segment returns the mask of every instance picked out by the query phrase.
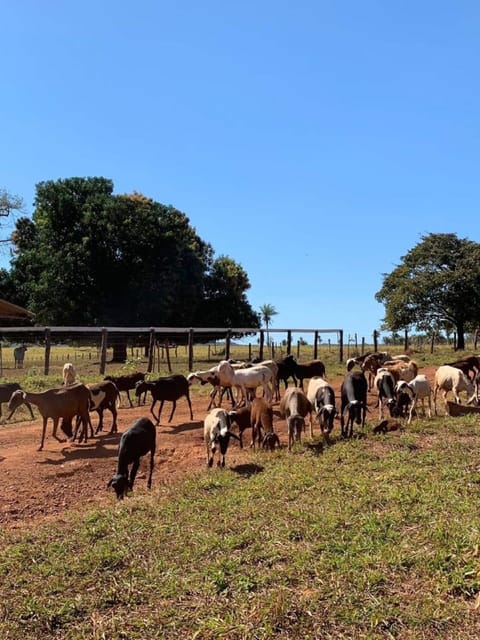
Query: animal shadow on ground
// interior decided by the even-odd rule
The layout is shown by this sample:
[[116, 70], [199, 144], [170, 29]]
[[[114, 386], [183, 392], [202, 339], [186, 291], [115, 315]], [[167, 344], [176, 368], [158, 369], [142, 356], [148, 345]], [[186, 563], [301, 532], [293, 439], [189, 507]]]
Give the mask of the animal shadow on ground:
[[323, 454], [324, 447], [323, 442], [306, 442], [305, 445], [306, 448], [311, 451], [314, 455], [319, 456], [322, 452]]
[[63, 447], [61, 452], [64, 457], [63, 459], [54, 460], [50, 458], [44, 460], [38, 461], [38, 464], [61, 465], [68, 461], [82, 459], [86, 460], [100, 458], [110, 458], [117, 457], [118, 453], [118, 448], [111, 449], [104, 446], [103, 440], [108, 438], [112, 444], [120, 440], [121, 434], [109, 434], [109, 436], [104, 436], [98, 437], [93, 441], [89, 441], [89, 443], [71, 447]]
[[264, 467], [253, 463], [243, 464], [237, 465], [231, 468], [234, 472], [240, 475], [248, 478], [256, 474], [264, 471]]
[[187, 431], [191, 431], [197, 429], [203, 429], [203, 422], [199, 421], [195, 421], [197, 422], [192, 422], [182, 423], [178, 425], [173, 427], [169, 427], [169, 433], [175, 434]]

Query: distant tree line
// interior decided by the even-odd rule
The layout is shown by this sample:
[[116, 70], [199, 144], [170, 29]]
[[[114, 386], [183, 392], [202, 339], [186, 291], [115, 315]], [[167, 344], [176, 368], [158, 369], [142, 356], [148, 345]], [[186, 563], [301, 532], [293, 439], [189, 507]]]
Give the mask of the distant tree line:
[[73, 326], [212, 326], [226, 327], [233, 326], [260, 327], [260, 317], [249, 304], [246, 293], [250, 287], [249, 277], [244, 269], [229, 256], [223, 255], [215, 258], [213, 247], [198, 236], [188, 217], [172, 206], [159, 203], [139, 193], [113, 195], [114, 183], [102, 176], [41, 182], [37, 186], [32, 218], [22, 217], [17, 220], [11, 240], [13, 244], [11, 270], [0, 270], [0, 296], [24, 307], [35, 313], [35, 324]]

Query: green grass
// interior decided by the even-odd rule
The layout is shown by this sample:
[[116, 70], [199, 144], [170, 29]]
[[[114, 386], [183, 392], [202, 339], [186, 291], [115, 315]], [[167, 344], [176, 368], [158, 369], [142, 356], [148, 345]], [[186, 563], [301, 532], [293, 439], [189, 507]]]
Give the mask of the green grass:
[[476, 606], [480, 591], [480, 518], [478, 509], [480, 488], [480, 424], [473, 417], [421, 421], [404, 432], [336, 442], [319, 455], [298, 444], [294, 453], [252, 454], [250, 464], [234, 469], [201, 471], [176, 486], [155, 488], [150, 494], [140, 486], [134, 495], [105, 509], [67, 516], [63, 521], [29, 530], [0, 532], [0, 637], [12, 639], [45, 638], [197, 638], [206, 639], [333, 638], [479, 638], [480, 628]]
[[[148, 493], [140, 483], [134, 495], [119, 503], [112, 497], [110, 507], [63, 515], [60, 521], [0, 532], [0, 639], [18, 640], [46, 638], [79, 639], [218, 639], [238, 640], [297, 639], [477, 639], [480, 635], [480, 495], [480, 424], [476, 415], [453, 419], [440, 418], [414, 423], [406, 432], [375, 436], [368, 430], [365, 438], [336, 442], [318, 455], [307, 447], [297, 445], [292, 454], [282, 450], [270, 455], [252, 452], [249, 464], [233, 469], [200, 471], [175, 486], [157, 486]], [[45, 388], [57, 382], [54, 375], [45, 378], [28, 369], [22, 383], [28, 388]], [[451, 349], [432, 355], [418, 354], [419, 364], [436, 364], [453, 359]], [[345, 367], [326, 351], [319, 353], [332, 376], [343, 375]], [[97, 373], [82, 370], [87, 379], [98, 379]], [[209, 389], [195, 387], [196, 393], [207, 393]], [[199, 359], [199, 368], [212, 365]]]

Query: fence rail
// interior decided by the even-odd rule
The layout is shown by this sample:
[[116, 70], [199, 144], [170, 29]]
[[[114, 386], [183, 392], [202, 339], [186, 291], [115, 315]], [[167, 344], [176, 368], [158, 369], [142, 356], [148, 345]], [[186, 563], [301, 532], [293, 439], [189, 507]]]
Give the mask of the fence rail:
[[[170, 371], [170, 349], [177, 344], [185, 345], [188, 352], [188, 370], [193, 371], [195, 341], [202, 343], [215, 340], [225, 340], [224, 358], [229, 359], [231, 354], [232, 339], [258, 335], [258, 357], [263, 360], [268, 349], [268, 357], [274, 356], [274, 348], [269, 342], [269, 335], [286, 334], [286, 353], [290, 354], [292, 350], [292, 334], [313, 334], [313, 357], [317, 359], [320, 334], [336, 334], [337, 340], [339, 362], [343, 362], [343, 329], [272, 329], [244, 328], [202, 328], [154, 327], [64, 327], [60, 326], [42, 327], [26, 327], [0, 327], [0, 339], [24, 343], [29, 342], [44, 346], [45, 350], [43, 363], [44, 375], [49, 375], [51, 356], [51, 347], [54, 342], [61, 339], [84, 344], [98, 343], [99, 353], [99, 374], [104, 375], [107, 361], [107, 350], [113, 346], [114, 350], [121, 345], [125, 345], [125, 355], [127, 343], [140, 345], [145, 348], [148, 359], [148, 372], [153, 371], [154, 362], [160, 348], [164, 350]], [[0, 375], [3, 375], [3, 361], [2, 350], [0, 345]], [[265, 342], [265, 334], [267, 334], [267, 346]]]

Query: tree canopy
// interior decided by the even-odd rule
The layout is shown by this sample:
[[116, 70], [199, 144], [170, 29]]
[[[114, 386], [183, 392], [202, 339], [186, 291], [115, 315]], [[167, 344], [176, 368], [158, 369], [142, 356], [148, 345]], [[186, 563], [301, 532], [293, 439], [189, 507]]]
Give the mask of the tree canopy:
[[10, 273], [0, 273], [0, 285], [6, 295], [34, 312], [38, 323], [57, 325], [180, 326], [238, 326], [259, 327], [259, 319], [247, 300], [246, 293], [250, 286], [247, 274], [233, 259], [225, 256], [215, 259], [212, 246], [198, 236], [186, 215], [172, 206], [156, 202], [139, 193], [114, 195], [112, 181], [101, 177], [90, 177], [41, 182], [36, 187], [35, 209], [31, 220], [25, 217], [19, 219], [12, 237], [14, 252]]
[[465, 332], [478, 326], [480, 315], [480, 244], [466, 239], [460, 239], [454, 234], [438, 234], [432, 233], [421, 237], [421, 241], [402, 258], [402, 262], [389, 274], [383, 274], [383, 287], [374, 295], [377, 300], [385, 305], [385, 325], [387, 329], [394, 331], [415, 326], [421, 330], [429, 330], [432, 326], [449, 331], [453, 329], [457, 332], [457, 349], [465, 349]]

